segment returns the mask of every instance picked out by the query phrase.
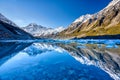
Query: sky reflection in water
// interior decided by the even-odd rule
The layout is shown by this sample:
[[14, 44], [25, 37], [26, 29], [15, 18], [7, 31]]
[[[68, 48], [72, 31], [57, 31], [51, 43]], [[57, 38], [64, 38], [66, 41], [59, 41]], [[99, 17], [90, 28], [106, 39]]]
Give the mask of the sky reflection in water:
[[[28, 80], [52, 80], [78, 80], [107, 80], [120, 79], [120, 62], [119, 64], [120, 56], [120, 50], [119, 45], [115, 45], [107, 47], [109, 45], [97, 44], [89, 44], [71, 43], [67, 44], [59, 43], [54, 44], [46, 43], [32, 43], [34, 44], [26, 43], [15, 43], [11, 42], [13, 43], [0, 43], [0, 51], [1, 49], [0, 56], [0, 79], [5, 80], [11, 80], [15, 79], [19, 80], [23, 79]], [[118, 47], [113, 47], [116, 46]], [[5, 54], [7, 55], [2, 55]]]

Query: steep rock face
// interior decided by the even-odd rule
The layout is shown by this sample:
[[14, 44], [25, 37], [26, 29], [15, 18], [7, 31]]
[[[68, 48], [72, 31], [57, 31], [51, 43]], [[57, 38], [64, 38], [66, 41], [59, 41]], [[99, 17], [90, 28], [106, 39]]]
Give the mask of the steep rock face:
[[[93, 36], [108, 35], [113, 35], [120, 34], [120, 0], [112, 0], [114, 1], [110, 2], [110, 4], [102, 10], [97, 13], [87, 16], [87, 18], [84, 18], [83, 22], [80, 21], [80, 20], [74, 23], [74, 22], [65, 30], [60, 33], [59, 36], [64, 37], [62, 38], [66, 37], [71, 38], [75, 37], [79, 38], [89, 36]], [[66, 36], [61, 36], [64, 34]], [[81, 18], [83, 17], [82, 15]], [[73, 27], [74, 25], [74, 29]]]
[[26, 32], [20, 29], [16, 24], [9, 20], [1, 14], [0, 15], [0, 39], [3, 40], [8, 39], [6, 40], [17, 39], [32, 39], [32, 36]]
[[77, 19], [71, 24], [69, 25], [65, 33], [68, 34], [74, 32], [78, 27], [79, 26], [84, 23], [92, 17], [92, 15], [88, 14], [84, 15], [81, 16]]
[[27, 26], [22, 28], [24, 30], [29, 33], [35, 37], [49, 37], [54, 35], [62, 31], [63, 30], [65, 29], [62, 27], [54, 28], [56, 29], [44, 27], [40, 25], [34, 24], [36, 23], [32, 23]]

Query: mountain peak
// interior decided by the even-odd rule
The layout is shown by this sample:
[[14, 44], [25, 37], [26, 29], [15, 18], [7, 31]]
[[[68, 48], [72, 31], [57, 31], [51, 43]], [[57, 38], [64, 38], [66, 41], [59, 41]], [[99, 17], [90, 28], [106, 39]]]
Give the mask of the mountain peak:
[[63, 30], [65, 29], [62, 27], [52, 28], [44, 27], [35, 23], [30, 23], [28, 26], [24, 27], [21, 28], [25, 30], [25, 31], [29, 33], [35, 37], [40, 37], [53, 36], [53, 34], [56, 34], [62, 31]]
[[[115, 35], [120, 34], [120, 29], [119, 31], [120, 27], [119, 29], [120, 25], [120, 0], [111, 0], [111, 2], [104, 8], [98, 12], [91, 15], [89, 14], [83, 15], [77, 19], [71, 24], [69, 25], [67, 29], [60, 33], [59, 36], [64, 38], [68, 37], [66, 38], [72, 38], [74, 37], [79, 38], [91, 36], [96, 36], [111, 35]], [[64, 33], [65, 35], [65, 36], [63, 35]]]
[[10, 20], [8, 19], [0, 13], [0, 26], [1, 24], [0, 28], [1, 32], [0, 30], [0, 39], [4, 39], [2, 40], [7, 39], [9, 40], [12, 39], [10, 40], [15, 39], [20, 39], [18, 40], [23, 39], [32, 39], [32, 36], [19, 28], [17, 25]]
[[109, 8], [107, 7], [113, 6], [119, 2], [120, 0], [112, 0], [108, 5], [106, 8]]
[[31, 23], [29, 24], [25, 27], [32, 28], [47, 28], [41, 25], [39, 25], [35, 23]]
[[120, 1], [118, 0], [111, 0], [114, 1]]
[[109, 5], [104, 8], [104, 9], [99, 12], [92, 15], [93, 14], [88, 14], [80, 16], [80, 17], [73, 22], [74, 23], [79, 23], [77, 22], [82, 23], [83, 23], [90, 19], [91, 18], [93, 17], [91, 16], [96, 16], [96, 18], [101, 15], [102, 15], [102, 12], [106, 12], [103, 10], [106, 10], [107, 11], [110, 7], [115, 6], [119, 1], [120, 3], [120, 0], [113, 0], [108, 4]]
[[39, 25], [35, 23], [32, 23], [28, 24], [28, 28], [29, 27], [33, 26], [31, 27], [36, 26], [37, 26]]

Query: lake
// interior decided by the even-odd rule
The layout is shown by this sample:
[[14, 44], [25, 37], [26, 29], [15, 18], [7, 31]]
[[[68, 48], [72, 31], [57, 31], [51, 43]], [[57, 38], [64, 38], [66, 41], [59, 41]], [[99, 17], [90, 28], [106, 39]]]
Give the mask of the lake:
[[118, 40], [45, 40], [25, 41], [18, 41], [15, 40], [11, 41], [1, 41], [0, 44], [0, 80], [120, 80], [120, 41]]

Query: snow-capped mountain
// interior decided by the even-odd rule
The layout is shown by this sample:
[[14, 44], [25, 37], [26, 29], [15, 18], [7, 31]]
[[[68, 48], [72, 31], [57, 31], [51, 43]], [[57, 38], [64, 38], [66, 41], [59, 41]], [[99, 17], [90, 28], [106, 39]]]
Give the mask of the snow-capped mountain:
[[79, 26], [84, 23], [91, 18], [92, 18], [92, 15], [90, 14], [85, 14], [87, 15], [83, 15], [81, 16], [73, 22], [71, 22], [73, 23], [69, 25], [67, 31], [64, 33], [68, 34], [74, 31], [74, 29], [75, 29]]
[[119, 8], [120, 4], [120, 0], [112, 0], [106, 7], [97, 13], [93, 14], [92, 16], [97, 19], [98, 17], [103, 16], [109, 11], [111, 10], [109, 9], [117, 8], [115, 9], [119, 9], [120, 7]]
[[107, 5], [109, 6], [107, 6], [102, 10], [97, 13], [93, 14], [88, 14], [80, 16], [80, 17], [73, 22], [74, 23], [80, 22], [79, 23], [81, 22], [81, 24], [86, 22], [88, 20], [92, 18], [93, 17], [97, 19], [99, 16], [104, 16], [102, 14], [109, 10], [110, 8], [115, 6], [120, 0], [113, 0]]
[[58, 33], [62, 31], [63, 30], [65, 29], [63, 27], [53, 28], [55, 29], [51, 28], [43, 27], [43, 26], [35, 24], [36, 23], [32, 23], [28, 25], [28, 26], [21, 28], [32, 35], [36, 37], [43, 37], [53, 35]]
[[0, 39], [30, 39], [33, 37], [31, 35], [26, 32], [22, 30], [14, 23], [5, 17], [1, 14], [0, 15]]
[[110, 8], [108, 7], [113, 6], [119, 2], [120, 0], [112, 0], [112, 2], [110, 2], [108, 6], [105, 8]]
[[120, 1], [120, 0], [111, 0], [113, 1], [109, 3], [107, 7], [106, 7], [102, 10], [97, 13], [93, 14], [88, 14], [80, 16], [80, 17], [73, 22], [74, 23], [78, 23], [78, 22], [82, 24], [82, 23], [86, 23], [85, 22], [93, 17], [97, 18], [96, 19], [100, 16], [102, 16], [102, 14], [106, 11], [110, 9], [110, 7], [112, 7]]
[[89, 14], [85, 14], [87, 15], [83, 15], [81, 16], [72, 23], [76, 23], [79, 22], [84, 23], [85, 22], [93, 16]]
[[120, 25], [119, 27], [120, 23], [120, 0], [112, 0], [105, 8], [94, 14], [88, 14], [81, 16], [69, 25], [68, 28], [63, 31], [59, 34], [59, 37], [68, 38], [66, 37], [71, 38], [75, 38], [73, 37], [80, 38], [90, 36], [95, 36], [110, 35], [116, 35], [120, 34]]

